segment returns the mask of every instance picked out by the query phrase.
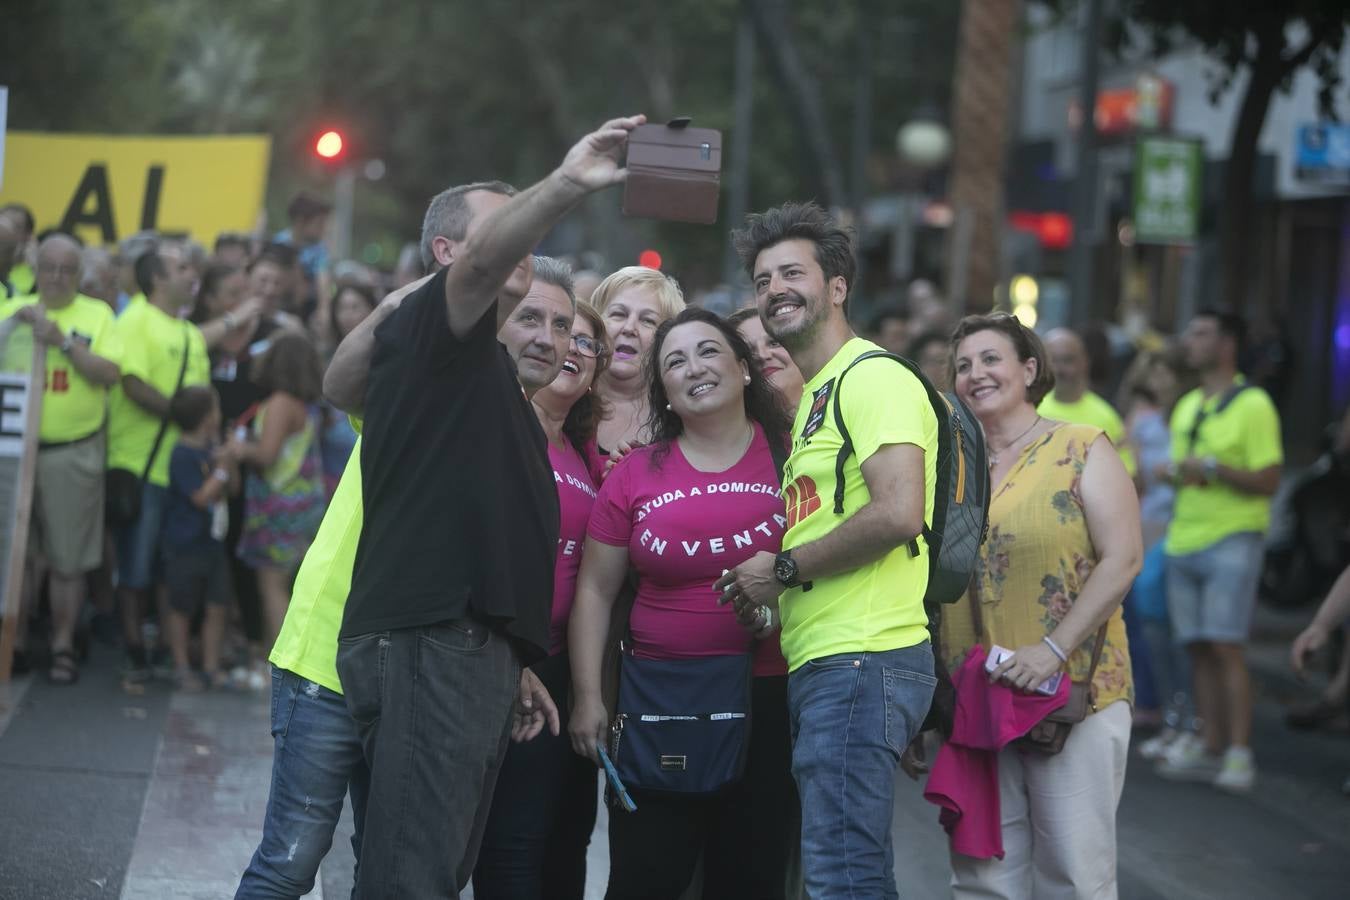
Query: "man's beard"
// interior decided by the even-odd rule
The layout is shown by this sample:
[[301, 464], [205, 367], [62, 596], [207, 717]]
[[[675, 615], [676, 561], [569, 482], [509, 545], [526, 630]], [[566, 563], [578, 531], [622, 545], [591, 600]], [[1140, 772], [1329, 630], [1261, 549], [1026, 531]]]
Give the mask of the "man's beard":
[[815, 341], [817, 335], [827, 316], [824, 301], [818, 298], [809, 298], [796, 293], [796, 297], [802, 304], [802, 322], [788, 331], [777, 331], [772, 320], [764, 321], [766, 332], [792, 354], [808, 347]]

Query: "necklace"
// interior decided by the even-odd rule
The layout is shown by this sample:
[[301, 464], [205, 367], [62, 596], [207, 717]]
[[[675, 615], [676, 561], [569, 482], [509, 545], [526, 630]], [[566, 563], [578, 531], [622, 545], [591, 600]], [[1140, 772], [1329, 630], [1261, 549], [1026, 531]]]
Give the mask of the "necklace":
[[989, 467], [992, 469], [999, 465], [1000, 455], [1008, 450], [1018, 443], [1038, 425], [1042, 421], [1042, 417], [1038, 414], [1032, 424], [1014, 439], [1006, 444], [1001, 448], [992, 452], [989, 456]]

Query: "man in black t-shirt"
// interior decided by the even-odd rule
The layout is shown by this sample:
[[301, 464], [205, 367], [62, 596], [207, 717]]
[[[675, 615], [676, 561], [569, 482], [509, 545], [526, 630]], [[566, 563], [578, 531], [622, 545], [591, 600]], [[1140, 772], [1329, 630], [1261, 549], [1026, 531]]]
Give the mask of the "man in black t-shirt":
[[622, 160], [629, 132], [644, 118], [613, 120], [580, 141], [552, 174], [520, 195], [497, 181], [454, 188], [433, 199], [423, 230], [423, 262], [438, 270], [395, 305], [383, 306], [343, 342], [325, 379], [325, 392], [337, 406], [364, 417], [362, 464], [364, 522], [338, 646], [338, 672], [371, 769], [357, 887], [358, 897], [456, 897], [471, 873], [516, 704], [516, 735], [538, 731], [544, 705], [556, 734], [557, 718], [545, 693], [522, 667], [546, 655], [558, 524], [557, 496], [544, 438], [527, 397], [557, 376], [570, 338], [574, 298], [547, 277], [548, 262], [536, 273], [529, 251], [583, 196], [623, 180]]

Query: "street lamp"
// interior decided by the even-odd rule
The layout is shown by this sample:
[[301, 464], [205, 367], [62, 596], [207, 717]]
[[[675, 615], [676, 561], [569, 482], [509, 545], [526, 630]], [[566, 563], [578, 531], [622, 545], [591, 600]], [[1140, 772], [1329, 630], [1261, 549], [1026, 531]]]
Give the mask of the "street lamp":
[[901, 159], [917, 168], [932, 169], [942, 166], [951, 156], [952, 140], [950, 131], [933, 110], [922, 107], [915, 116], [898, 129], [896, 137], [896, 148]]

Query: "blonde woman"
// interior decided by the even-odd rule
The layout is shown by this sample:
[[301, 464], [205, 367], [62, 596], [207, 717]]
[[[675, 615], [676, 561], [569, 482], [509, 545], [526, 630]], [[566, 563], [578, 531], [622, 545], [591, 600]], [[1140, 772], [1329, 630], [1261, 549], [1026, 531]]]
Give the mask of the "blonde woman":
[[591, 295], [591, 303], [601, 313], [612, 352], [611, 363], [596, 383], [596, 392], [610, 407], [609, 415], [600, 422], [595, 438], [588, 443], [586, 457], [592, 477], [598, 485], [614, 461], [633, 447], [646, 443], [645, 424], [649, 419], [648, 390], [644, 369], [647, 353], [657, 328], [680, 312], [686, 305], [680, 288], [674, 279], [654, 269], [632, 266], [620, 269], [603, 280]]

